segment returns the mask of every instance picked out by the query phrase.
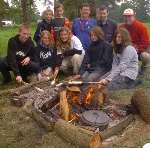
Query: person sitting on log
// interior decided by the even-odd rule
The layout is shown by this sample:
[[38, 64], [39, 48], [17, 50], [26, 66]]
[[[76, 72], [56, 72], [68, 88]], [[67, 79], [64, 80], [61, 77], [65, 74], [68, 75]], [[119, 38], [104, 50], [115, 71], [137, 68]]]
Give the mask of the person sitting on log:
[[45, 30], [41, 32], [41, 39], [40, 44], [36, 47], [35, 51], [37, 52], [37, 58], [39, 62], [41, 72], [38, 76], [39, 80], [52, 78], [54, 73], [53, 72], [57, 69], [56, 64], [56, 50], [54, 48], [53, 42], [51, 42], [50, 37], [51, 36], [49, 31]]
[[73, 74], [78, 74], [79, 70], [83, 60], [85, 53], [85, 52], [79, 39], [70, 32], [72, 31], [68, 28], [65, 27], [61, 29], [59, 33], [59, 37], [56, 43], [57, 55], [57, 64], [59, 63], [61, 69], [65, 72], [67, 72], [67, 70], [69, 67], [73, 67]]
[[83, 63], [82, 64], [79, 77], [80, 77], [81, 74], [81, 78], [85, 81], [95, 81], [99, 79], [100, 77], [106, 73], [111, 70], [112, 63], [113, 59], [113, 49], [111, 44], [104, 40], [104, 34], [101, 28], [97, 26], [95, 27], [93, 27], [90, 32], [91, 43], [86, 55]]
[[4, 78], [4, 79], [3, 83], [7, 83], [11, 81], [11, 76], [9, 71], [13, 71], [14, 74], [17, 82], [20, 83], [24, 81], [27, 81], [27, 77], [32, 74], [34, 73], [37, 74], [40, 72], [40, 68], [37, 62], [35, 54], [34, 45], [34, 44], [30, 36], [31, 32], [31, 30], [29, 26], [24, 24], [22, 25], [21, 25], [19, 29], [19, 33], [15, 36], [9, 39], [8, 44], [7, 56], [5, 58], [1, 59], [0, 60], [0, 70]]
[[71, 28], [71, 24], [68, 18], [64, 17], [64, 6], [61, 4], [59, 3], [55, 5], [54, 10], [54, 14], [55, 16], [52, 22], [53, 22], [53, 34], [55, 41], [58, 39], [60, 29], [63, 27]]
[[114, 46], [114, 50], [115, 54], [113, 59], [112, 70], [103, 76], [102, 77], [100, 81], [100, 85], [101, 84], [107, 85], [109, 90], [110, 90], [129, 89], [134, 87], [135, 85], [135, 81], [137, 77], [138, 73], [138, 55], [133, 45], [132, 47], [131, 38], [129, 32], [125, 29], [122, 28], [118, 29], [114, 37], [113, 42]]
[[[44, 11], [42, 16], [43, 20], [38, 24], [36, 31], [34, 35], [34, 40], [38, 46], [39, 43], [40, 45], [41, 37], [41, 32], [45, 30], [50, 31], [48, 32], [52, 32], [52, 26], [53, 28], [52, 21], [53, 15], [53, 11], [48, 9], [49, 10], [46, 10]], [[54, 40], [53, 34], [51, 34], [51, 40]]]

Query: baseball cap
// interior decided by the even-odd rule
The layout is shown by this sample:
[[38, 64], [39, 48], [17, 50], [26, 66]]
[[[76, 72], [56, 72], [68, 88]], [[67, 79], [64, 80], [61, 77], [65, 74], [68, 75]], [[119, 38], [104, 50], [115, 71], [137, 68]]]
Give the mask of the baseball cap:
[[135, 15], [135, 13], [133, 9], [127, 8], [129, 9], [125, 9], [123, 13], [123, 16], [130, 16]]

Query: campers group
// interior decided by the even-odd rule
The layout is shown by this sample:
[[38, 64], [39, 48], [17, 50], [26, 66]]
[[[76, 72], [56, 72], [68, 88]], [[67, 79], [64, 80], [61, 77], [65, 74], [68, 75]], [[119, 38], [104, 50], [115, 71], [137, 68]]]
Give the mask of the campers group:
[[[125, 89], [129, 89], [135, 87], [138, 83], [137, 79], [139, 75], [145, 75], [150, 59], [150, 40], [148, 30], [144, 23], [136, 19], [136, 12], [129, 8], [124, 10], [122, 16], [125, 22], [118, 24], [109, 18], [109, 11], [108, 6], [102, 5], [96, 8], [96, 17], [91, 19], [91, 9], [89, 3], [83, 3], [80, 7], [80, 16], [74, 19], [72, 23], [69, 19], [64, 16], [64, 8], [62, 4], [57, 4], [54, 9], [54, 15], [52, 10], [46, 10], [43, 12], [42, 21], [37, 26], [34, 36], [35, 46], [31, 38], [31, 29], [28, 25], [24, 24], [21, 25], [16, 36], [10, 38], [8, 42], [7, 55], [8, 56], [0, 58], [0, 71], [3, 77], [3, 84], [8, 84], [12, 79], [10, 72], [12, 71], [15, 76], [15, 80], [19, 83], [28, 82], [31, 75], [35, 75], [38, 82], [39, 81], [54, 77], [56, 71], [62, 71], [64, 74], [71, 73], [74, 79], [80, 79], [84, 81], [98, 81], [102, 84], [107, 85], [108, 89], [112, 90]], [[141, 66], [138, 65], [140, 61]]]

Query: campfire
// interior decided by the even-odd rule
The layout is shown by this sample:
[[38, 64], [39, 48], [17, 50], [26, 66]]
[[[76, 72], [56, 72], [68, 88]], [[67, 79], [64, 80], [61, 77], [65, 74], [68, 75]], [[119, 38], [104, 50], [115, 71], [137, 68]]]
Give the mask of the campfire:
[[[69, 142], [83, 146], [84, 145], [88, 146], [90, 142], [90, 144], [94, 143], [101, 142], [100, 140], [108, 138], [111, 136], [120, 132], [129, 125], [133, 118], [130, 113], [130, 107], [127, 105], [122, 105], [115, 102], [109, 99], [109, 94], [106, 87], [98, 84], [97, 82], [93, 83], [85, 83], [84, 85], [82, 81], [76, 82], [66, 82], [55, 85], [50, 86], [50, 82], [46, 82], [44, 85], [38, 84], [32, 87], [32, 85], [21, 88], [14, 92], [13, 103], [22, 101], [23, 103], [28, 102], [28, 98], [33, 103], [32, 110], [27, 109], [26, 108], [27, 112], [31, 111], [31, 115], [34, 119], [40, 123], [49, 130], [56, 130], [56, 133], [62, 137]], [[42, 92], [35, 89], [35, 86], [43, 89]], [[27, 105], [31, 103], [26, 103]]]

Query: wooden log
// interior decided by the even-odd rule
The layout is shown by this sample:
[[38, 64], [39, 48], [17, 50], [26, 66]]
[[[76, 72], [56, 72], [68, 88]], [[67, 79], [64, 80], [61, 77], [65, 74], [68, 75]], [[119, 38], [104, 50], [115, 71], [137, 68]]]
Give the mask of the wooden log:
[[68, 123], [68, 122], [65, 121], [61, 119], [59, 119], [56, 123], [54, 128], [56, 133], [62, 138], [68, 142], [74, 144], [74, 145], [78, 145], [80, 147], [84, 147], [86, 148], [90, 147], [91, 137], [92, 139], [93, 133], [93, 132], [83, 129]]
[[149, 124], [150, 124], [150, 95], [147, 93], [142, 89], [138, 90], [137, 90], [132, 97], [131, 102], [132, 104], [136, 109], [139, 113], [139, 114], [144, 121]]
[[102, 143], [102, 139], [99, 133], [95, 133], [91, 139], [90, 144], [90, 148], [101, 148]]
[[103, 140], [108, 138], [114, 135], [116, 135], [121, 132], [134, 120], [134, 116], [132, 114], [128, 116], [123, 120], [115, 126], [112, 127], [105, 130], [101, 132], [100, 133], [101, 137]]
[[66, 90], [65, 90], [61, 92], [60, 93], [60, 115], [62, 118], [63, 119], [66, 121], [69, 121], [70, 119], [70, 114], [71, 116], [69, 105], [66, 94]]
[[33, 106], [33, 102], [32, 100], [28, 100], [25, 104], [23, 108], [23, 109], [28, 116], [29, 116], [36, 121], [38, 125], [46, 130], [46, 131], [51, 132], [54, 128], [54, 122], [51, 120], [47, 118], [47, 121], [45, 118], [47, 117], [44, 117], [44, 115], [41, 111], [41, 113], [34, 108]]

